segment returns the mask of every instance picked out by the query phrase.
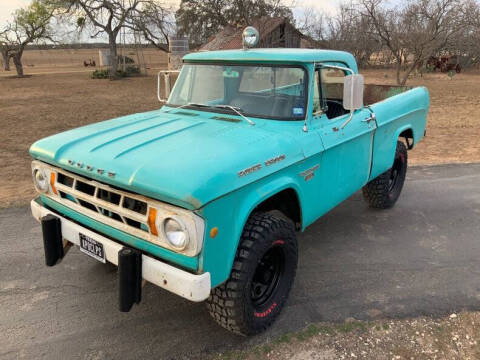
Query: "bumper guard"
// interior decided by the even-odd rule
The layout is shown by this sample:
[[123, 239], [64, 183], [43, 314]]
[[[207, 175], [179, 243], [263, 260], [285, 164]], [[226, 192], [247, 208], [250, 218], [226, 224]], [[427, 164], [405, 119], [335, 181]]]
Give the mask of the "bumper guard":
[[120, 311], [129, 311], [133, 303], [139, 303], [141, 299], [141, 287], [142, 279], [191, 301], [200, 302], [208, 298], [211, 289], [210, 272], [197, 275], [185, 271], [146, 255], [135, 249], [127, 247], [63, 217], [44, 207], [35, 200], [31, 200], [31, 208], [33, 217], [42, 224], [46, 264], [52, 266], [58, 263], [64, 256], [69, 247], [73, 244], [79, 246], [80, 242], [79, 233], [90, 237], [103, 244], [106, 261], [119, 266], [119, 281]]

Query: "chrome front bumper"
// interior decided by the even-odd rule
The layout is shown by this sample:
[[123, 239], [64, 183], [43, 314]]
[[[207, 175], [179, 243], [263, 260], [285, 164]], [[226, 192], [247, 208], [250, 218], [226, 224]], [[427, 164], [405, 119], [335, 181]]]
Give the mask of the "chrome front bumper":
[[[141, 261], [141, 271], [143, 279], [188, 300], [196, 302], [200, 302], [208, 298], [211, 288], [210, 272], [207, 272], [199, 275], [193, 274], [162, 262], [149, 256], [142, 254]], [[73, 244], [79, 246], [80, 242], [79, 234], [81, 233], [103, 244], [106, 262], [107, 261], [118, 266], [118, 253], [124, 246], [78, 224], [65, 218], [58, 214], [44, 207], [33, 199], [31, 205], [32, 214], [35, 219], [40, 222], [42, 218], [50, 214], [59, 218], [61, 222], [61, 232], [63, 240]]]

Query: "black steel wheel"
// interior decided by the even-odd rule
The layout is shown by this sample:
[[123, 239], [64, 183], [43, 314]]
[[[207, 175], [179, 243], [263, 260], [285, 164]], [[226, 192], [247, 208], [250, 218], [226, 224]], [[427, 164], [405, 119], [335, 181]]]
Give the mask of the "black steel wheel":
[[263, 331], [270, 326], [279, 314], [286, 301], [295, 276], [297, 264], [297, 244], [294, 227], [291, 222], [268, 213], [255, 213], [250, 218], [245, 226], [237, 251], [230, 277], [225, 283], [213, 290], [207, 302], [207, 307], [211, 315], [220, 325], [229, 330], [242, 335], [251, 335]]
[[275, 246], [270, 249], [267, 252], [258, 263], [251, 284], [251, 297], [252, 305], [256, 307], [261, 306], [270, 300], [275, 291], [281, 282], [284, 270], [284, 266], [285, 258], [282, 250], [279, 246]]
[[408, 163], [407, 158], [407, 149], [404, 143], [398, 140], [394, 161], [391, 168], [364, 186], [362, 190], [365, 201], [373, 208], [385, 209], [393, 207], [399, 197], [403, 187], [406, 175]]

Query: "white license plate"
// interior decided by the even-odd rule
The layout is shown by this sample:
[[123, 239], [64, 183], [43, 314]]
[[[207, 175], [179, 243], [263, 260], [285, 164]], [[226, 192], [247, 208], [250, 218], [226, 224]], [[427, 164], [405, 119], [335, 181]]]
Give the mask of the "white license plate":
[[90, 256], [103, 263], [106, 262], [105, 258], [105, 254], [103, 244], [79, 232], [80, 246], [80, 250], [86, 254]]

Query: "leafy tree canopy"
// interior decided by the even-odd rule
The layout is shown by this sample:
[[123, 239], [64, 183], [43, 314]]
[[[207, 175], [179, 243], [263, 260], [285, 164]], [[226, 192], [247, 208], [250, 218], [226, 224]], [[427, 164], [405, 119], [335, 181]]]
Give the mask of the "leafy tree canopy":
[[209, 38], [217, 33], [225, 26], [229, 24], [239, 24], [245, 26], [251, 24], [253, 19], [257, 17], [267, 16], [278, 17], [285, 17], [289, 19], [293, 22], [293, 15], [290, 7], [280, 0], [182, 0], [179, 8], [176, 13], [177, 34], [188, 36], [192, 44], [202, 44], [208, 41]]

